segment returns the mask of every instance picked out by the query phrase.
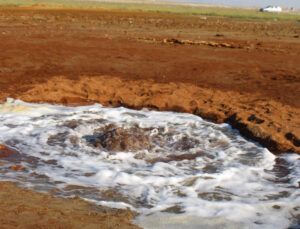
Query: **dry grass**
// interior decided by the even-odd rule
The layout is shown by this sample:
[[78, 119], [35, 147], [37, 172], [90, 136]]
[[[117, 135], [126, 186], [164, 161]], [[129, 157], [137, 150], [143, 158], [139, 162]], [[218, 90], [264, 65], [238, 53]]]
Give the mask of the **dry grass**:
[[196, 6], [196, 4], [191, 5], [177, 4], [162, 2], [149, 2], [145, 1], [127, 2], [122, 2], [122, 0], [120, 2], [110, 2], [87, 0], [0, 0], [0, 6], [41, 6], [52, 7], [59, 6], [57, 7], [76, 8], [100, 8], [105, 9], [137, 11], [154, 12], [172, 13], [176, 14], [193, 15], [221, 16], [234, 18], [257, 19], [282, 20], [289, 20], [300, 21], [300, 14], [276, 13], [266, 13], [258, 12], [258, 9], [235, 8], [219, 7], [209, 7], [200, 5]]

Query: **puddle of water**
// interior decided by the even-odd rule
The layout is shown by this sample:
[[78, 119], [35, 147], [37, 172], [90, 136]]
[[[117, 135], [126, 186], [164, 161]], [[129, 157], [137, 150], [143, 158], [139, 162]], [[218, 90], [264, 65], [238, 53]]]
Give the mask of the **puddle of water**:
[[[81, 107], [68, 107], [43, 104], [29, 104], [21, 101], [10, 100], [0, 106], [0, 142], [17, 150], [20, 154], [19, 161], [8, 161], [0, 168], [0, 179], [17, 181], [36, 190], [49, 192], [64, 197], [77, 195], [96, 203], [113, 207], [128, 207], [142, 214], [136, 222], [146, 228], [176, 228], [199, 228], [218, 228], [218, 222], [232, 228], [285, 228], [298, 222], [300, 214], [300, 194], [299, 190], [300, 170], [299, 155], [287, 154], [277, 157], [264, 148], [243, 138], [227, 124], [215, 124], [207, 122], [194, 115], [170, 112], [136, 111], [123, 108], [107, 108], [98, 104]], [[18, 162], [25, 168], [21, 171], [13, 171], [8, 168]], [[157, 224], [149, 225], [147, 222], [154, 217], [165, 218], [168, 213], [168, 221], [154, 220]], [[181, 224], [175, 223], [180, 218]], [[184, 225], [187, 221], [189, 226]]]

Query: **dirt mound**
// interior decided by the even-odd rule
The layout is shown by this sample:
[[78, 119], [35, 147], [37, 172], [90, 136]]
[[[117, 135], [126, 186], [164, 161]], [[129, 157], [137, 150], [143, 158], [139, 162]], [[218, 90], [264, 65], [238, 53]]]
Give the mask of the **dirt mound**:
[[201, 45], [215, 47], [231, 48], [235, 48], [234, 44], [226, 43], [222, 42], [206, 41], [201, 41], [195, 40], [197, 41], [185, 40], [181, 40], [173, 38], [169, 38], [171, 39], [163, 39], [163, 43], [167, 44], [171, 44], [188, 45]]

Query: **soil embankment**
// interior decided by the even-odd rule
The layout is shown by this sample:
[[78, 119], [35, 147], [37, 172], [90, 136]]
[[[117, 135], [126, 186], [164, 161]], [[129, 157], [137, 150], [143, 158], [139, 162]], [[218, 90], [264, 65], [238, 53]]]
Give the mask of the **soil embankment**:
[[60, 103], [70, 105], [76, 105], [93, 103], [98, 102], [107, 106], [123, 106], [136, 109], [147, 108], [151, 109], [193, 113], [202, 117], [219, 123], [226, 122], [230, 124], [248, 138], [256, 140], [275, 153], [287, 151], [292, 151], [300, 153], [299, 139], [297, 138], [299, 129], [294, 126], [289, 126], [290, 121], [297, 124], [299, 115], [298, 109], [288, 105], [284, 105], [276, 101], [270, 101], [262, 98], [258, 95], [254, 96], [250, 99], [248, 94], [243, 94], [232, 91], [213, 90], [183, 83], [157, 83], [143, 80], [133, 81], [128, 81], [122, 80], [116, 77], [104, 76], [96, 77], [82, 77], [78, 80], [65, 79], [64, 77], [55, 77], [43, 84], [38, 85], [24, 94], [17, 97], [26, 101], [35, 102], [39, 102]]
[[[192, 113], [216, 122], [229, 122], [244, 135], [259, 142], [275, 153], [290, 151], [300, 153], [300, 44], [299, 40], [300, 28], [297, 22], [241, 20], [225, 18], [134, 12], [126, 12], [90, 10], [40, 9], [28, 8], [0, 8], [0, 101], [4, 102], [7, 97], [17, 98], [30, 102], [46, 102], [73, 105], [82, 105], [97, 102], [110, 106], [125, 106], [137, 109], [144, 107], [159, 110], [169, 110]], [[63, 213], [56, 213], [56, 204], [64, 202], [59, 199], [50, 199], [45, 195], [34, 194], [7, 183], [0, 183], [1, 206], [6, 206], [1, 209], [1, 225], [18, 226], [16, 221], [25, 222], [24, 227], [32, 227], [37, 215], [44, 215], [43, 221], [39, 226], [47, 225], [62, 215], [61, 227], [75, 227], [82, 224], [75, 222], [95, 222], [102, 217], [101, 213], [89, 214], [90, 205], [78, 200], [68, 200]], [[79, 205], [82, 209], [75, 221], [72, 209]], [[31, 212], [23, 205], [32, 199]], [[127, 214], [120, 213], [123, 220], [127, 219]]]

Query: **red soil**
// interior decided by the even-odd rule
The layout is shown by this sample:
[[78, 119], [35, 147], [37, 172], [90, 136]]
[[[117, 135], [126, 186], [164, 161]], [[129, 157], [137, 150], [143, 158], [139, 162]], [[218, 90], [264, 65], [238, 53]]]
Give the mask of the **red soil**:
[[300, 45], [298, 36], [300, 29], [296, 22], [241, 20], [212, 17], [182, 16], [166, 14], [125, 12], [93, 10], [79, 10], [16, 8], [1, 8], [0, 45], [0, 98], [3, 102], [8, 97], [18, 98], [31, 102], [45, 102], [81, 105], [94, 102], [99, 102], [106, 105], [122, 105], [134, 108], [148, 107], [160, 110], [174, 110], [194, 113], [217, 122], [228, 122], [241, 131], [245, 136], [258, 141], [275, 153], [286, 151], [300, 152], [300, 121], [299, 117], [300, 99]]

